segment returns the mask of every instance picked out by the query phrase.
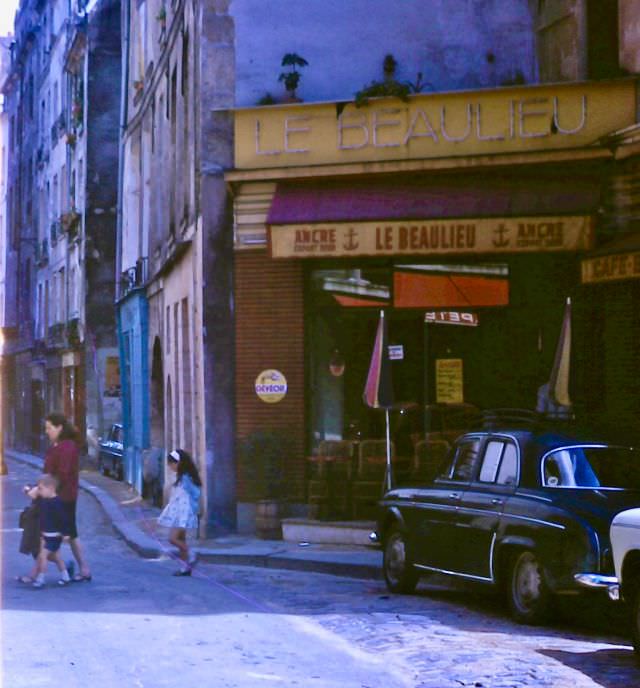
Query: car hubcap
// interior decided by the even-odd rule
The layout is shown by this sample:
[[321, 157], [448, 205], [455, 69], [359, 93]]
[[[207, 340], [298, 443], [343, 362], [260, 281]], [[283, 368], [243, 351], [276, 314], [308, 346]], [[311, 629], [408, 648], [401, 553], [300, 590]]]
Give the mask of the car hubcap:
[[389, 544], [387, 550], [387, 572], [391, 580], [395, 582], [402, 576], [405, 566], [405, 546], [403, 540], [398, 537], [394, 537]]
[[542, 580], [538, 563], [533, 556], [529, 555], [521, 557], [516, 571], [514, 584], [515, 588], [515, 596], [519, 606], [524, 610], [530, 609], [540, 599], [541, 595]]

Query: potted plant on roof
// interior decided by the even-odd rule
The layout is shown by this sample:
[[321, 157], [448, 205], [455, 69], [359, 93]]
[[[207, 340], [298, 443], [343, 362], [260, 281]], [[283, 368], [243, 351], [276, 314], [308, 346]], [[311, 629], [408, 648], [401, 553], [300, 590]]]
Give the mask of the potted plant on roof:
[[408, 100], [410, 94], [420, 93], [426, 85], [434, 89], [433, 84], [424, 81], [422, 72], [418, 73], [417, 78], [415, 82], [401, 82], [397, 80], [396, 75], [398, 64], [396, 60], [392, 54], [387, 54], [384, 58], [382, 66], [383, 74], [383, 80], [374, 81], [360, 90], [355, 95], [355, 103], [356, 107], [361, 107], [367, 105], [370, 98], [383, 97], [396, 97], [405, 102]]
[[284, 67], [289, 67], [289, 71], [282, 72], [279, 76], [279, 81], [284, 83], [285, 88], [289, 95], [290, 102], [301, 102], [297, 96], [296, 91], [299, 85], [301, 75], [298, 69], [308, 66], [308, 62], [296, 53], [288, 53], [283, 56], [281, 64]]
[[250, 499], [256, 503], [256, 534], [260, 539], [281, 539], [282, 535], [281, 527], [282, 509], [285, 496], [284, 465], [290, 449], [289, 437], [282, 430], [259, 430], [252, 432], [239, 443], [239, 454], [241, 474], [246, 485]]

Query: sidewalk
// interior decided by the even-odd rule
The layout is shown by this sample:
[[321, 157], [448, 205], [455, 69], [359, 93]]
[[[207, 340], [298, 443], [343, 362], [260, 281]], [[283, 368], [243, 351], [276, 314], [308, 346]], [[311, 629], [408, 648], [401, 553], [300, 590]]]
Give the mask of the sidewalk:
[[[350, 577], [368, 579], [381, 577], [382, 554], [377, 548], [337, 545], [325, 545], [261, 540], [248, 536], [230, 535], [211, 539], [198, 539], [194, 547], [201, 560], [209, 563], [252, 566], [276, 569], [288, 569], [324, 573]], [[95, 498], [111, 521], [114, 529], [132, 549], [145, 558], [157, 558], [166, 556], [166, 530], [155, 525], [160, 509], [149, 504], [138, 495], [136, 491], [125, 483], [103, 476], [98, 471], [83, 469], [80, 474], [80, 488]], [[42, 469], [43, 461], [39, 457], [5, 448], [5, 458], [11, 471], [11, 461], [19, 461], [38, 469]]]

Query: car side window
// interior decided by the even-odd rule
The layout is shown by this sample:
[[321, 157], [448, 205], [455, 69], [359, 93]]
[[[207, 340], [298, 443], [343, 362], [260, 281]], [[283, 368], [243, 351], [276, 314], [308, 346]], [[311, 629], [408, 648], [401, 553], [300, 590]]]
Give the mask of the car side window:
[[486, 447], [480, 472], [479, 479], [482, 482], [487, 482], [491, 483], [495, 481], [498, 468], [505, 444], [504, 442], [492, 440], [488, 443]]
[[465, 482], [469, 482], [472, 476], [474, 467], [479, 454], [481, 440], [478, 438], [471, 440], [462, 442], [456, 449], [454, 463], [451, 478], [456, 481]]
[[505, 446], [496, 483], [504, 485], [516, 485], [518, 478], [518, 456], [516, 446], [509, 441]]

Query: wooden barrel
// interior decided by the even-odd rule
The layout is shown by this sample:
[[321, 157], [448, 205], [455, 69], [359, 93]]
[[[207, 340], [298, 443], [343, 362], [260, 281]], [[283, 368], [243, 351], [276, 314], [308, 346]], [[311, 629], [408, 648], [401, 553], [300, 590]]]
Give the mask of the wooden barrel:
[[278, 501], [270, 500], [262, 500], [257, 502], [256, 507], [256, 534], [260, 539], [271, 540], [277, 540], [282, 539], [280, 505]]

